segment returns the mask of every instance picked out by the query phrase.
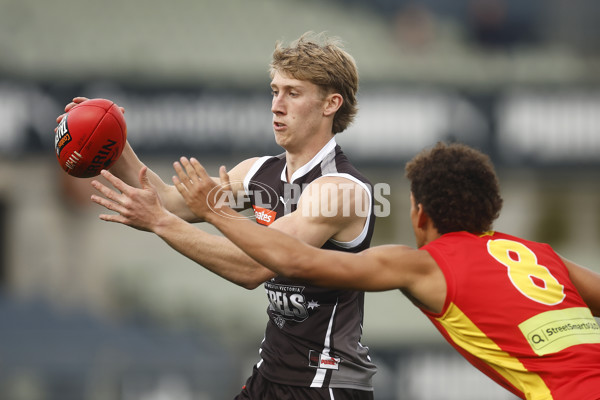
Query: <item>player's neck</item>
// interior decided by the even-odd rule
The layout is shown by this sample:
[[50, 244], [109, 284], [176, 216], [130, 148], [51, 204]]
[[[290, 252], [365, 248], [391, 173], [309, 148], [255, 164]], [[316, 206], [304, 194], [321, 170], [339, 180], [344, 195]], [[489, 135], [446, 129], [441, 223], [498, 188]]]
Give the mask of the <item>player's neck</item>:
[[327, 137], [320, 137], [319, 140], [314, 140], [295, 151], [292, 149], [286, 149], [286, 156], [287, 178], [289, 181], [294, 173], [300, 168], [305, 165], [316, 156], [322, 148], [330, 141], [333, 136]]

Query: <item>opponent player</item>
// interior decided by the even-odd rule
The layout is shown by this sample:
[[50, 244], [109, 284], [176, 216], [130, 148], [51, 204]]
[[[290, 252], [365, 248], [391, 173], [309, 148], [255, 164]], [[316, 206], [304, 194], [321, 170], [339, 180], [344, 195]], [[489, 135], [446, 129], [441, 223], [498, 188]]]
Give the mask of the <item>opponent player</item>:
[[[372, 376], [375, 372], [366, 347], [361, 346], [364, 292], [350, 290], [331, 290], [281, 277], [257, 263], [222, 236], [211, 235], [186, 222], [198, 220], [174, 186], [169, 186], [140, 162], [128, 144], [120, 159], [106, 176], [118, 192], [95, 181], [94, 185], [106, 198], [94, 196], [92, 200], [119, 214], [101, 216], [103, 220], [121, 223], [156, 233], [176, 250], [213, 272], [245, 288], [252, 289], [263, 283], [270, 303], [268, 309], [269, 320], [260, 350], [260, 358], [238, 399], [269, 399], [295, 398], [310, 399], [373, 399]], [[286, 152], [278, 156], [254, 158], [243, 161], [230, 172], [234, 200], [248, 194], [259, 223], [292, 235], [312, 246], [356, 252], [369, 247], [374, 221], [371, 185], [349, 162], [335, 141], [335, 134], [344, 131], [354, 118], [357, 108], [358, 73], [353, 58], [341, 48], [338, 40], [321, 35], [305, 34], [288, 47], [277, 44], [270, 67], [272, 98], [273, 128], [276, 141]], [[78, 98], [66, 107], [66, 111], [84, 99]], [[260, 245], [268, 247], [276, 245], [265, 242]]]
[[[431, 149], [424, 150], [406, 165], [406, 174], [411, 183], [411, 204], [410, 217], [419, 249], [398, 245], [381, 246], [353, 254], [316, 249], [282, 233], [252, 225], [247, 221], [229, 219], [235, 212], [214, 202], [214, 183], [195, 159], [175, 164], [177, 175], [174, 179], [177, 188], [195, 213], [214, 225], [248, 254], [277, 273], [323, 286], [370, 291], [400, 289], [433, 323], [447, 340], [470, 362], [502, 386], [524, 399], [600, 400], [600, 328], [594, 318], [600, 316], [600, 275], [559, 256], [549, 246], [491, 230], [493, 221], [498, 217], [502, 204], [497, 178], [488, 157], [466, 145], [440, 143]], [[220, 172], [222, 182], [227, 182], [227, 175], [223, 166]], [[267, 248], [259, 244], [266, 241], [278, 245]]]

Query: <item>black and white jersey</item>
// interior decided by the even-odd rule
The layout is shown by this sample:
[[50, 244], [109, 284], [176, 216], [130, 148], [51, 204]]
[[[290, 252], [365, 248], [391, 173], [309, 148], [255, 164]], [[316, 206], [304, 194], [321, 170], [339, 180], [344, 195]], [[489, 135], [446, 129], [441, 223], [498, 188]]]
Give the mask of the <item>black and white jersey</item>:
[[[350, 290], [333, 290], [277, 276], [264, 284], [269, 303], [267, 311], [269, 320], [260, 350], [261, 361], [257, 365], [261, 374], [271, 381], [283, 384], [310, 387], [348, 388], [372, 391], [371, 379], [377, 369], [369, 358], [368, 349], [360, 343], [361, 338], [364, 306], [364, 293]], [[245, 178], [244, 186], [253, 207], [257, 222], [268, 225], [278, 218], [295, 210], [300, 194], [305, 187], [319, 177], [326, 176], [344, 177], [362, 186], [369, 195], [369, 208], [363, 211], [367, 221], [361, 233], [351, 242], [340, 242], [331, 239], [324, 244], [323, 248], [354, 252], [358, 252], [369, 247], [373, 231], [374, 222], [372, 185], [350, 163], [333, 138], [311, 161], [296, 171], [288, 183], [285, 154], [257, 159]], [[276, 246], [276, 243], [265, 243], [264, 246]]]

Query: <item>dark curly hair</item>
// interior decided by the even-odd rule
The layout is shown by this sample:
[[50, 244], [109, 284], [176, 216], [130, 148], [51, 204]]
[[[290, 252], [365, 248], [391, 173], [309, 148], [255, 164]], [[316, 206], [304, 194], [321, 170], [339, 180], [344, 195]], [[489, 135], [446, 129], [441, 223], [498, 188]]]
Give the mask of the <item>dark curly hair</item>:
[[457, 143], [445, 144], [440, 142], [432, 148], [424, 150], [406, 164], [406, 176], [410, 181], [412, 193], [416, 204], [420, 203], [440, 234], [459, 231], [465, 231], [473, 233], [479, 233], [491, 230], [493, 222], [499, 215], [503, 201], [500, 195], [499, 183], [493, 166], [488, 156], [466, 145]]

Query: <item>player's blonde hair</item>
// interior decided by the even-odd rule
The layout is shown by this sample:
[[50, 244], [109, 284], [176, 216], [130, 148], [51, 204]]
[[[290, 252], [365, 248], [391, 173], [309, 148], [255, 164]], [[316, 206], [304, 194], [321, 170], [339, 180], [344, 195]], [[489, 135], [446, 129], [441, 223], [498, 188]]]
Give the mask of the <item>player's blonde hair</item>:
[[358, 110], [356, 95], [358, 90], [358, 71], [353, 57], [342, 49], [341, 39], [334, 37], [328, 37], [323, 33], [306, 32], [298, 39], [286, 47], [279, 40], [276, 44], [269, 70], [272, 79], [276, 71], [295, 79], [308, 81], [322, 88], [325, 94], [338, 93], [343, 97], [343, 103], [335, 115], [332, 130], [334, 134], [344, 131], [352, 122]]

